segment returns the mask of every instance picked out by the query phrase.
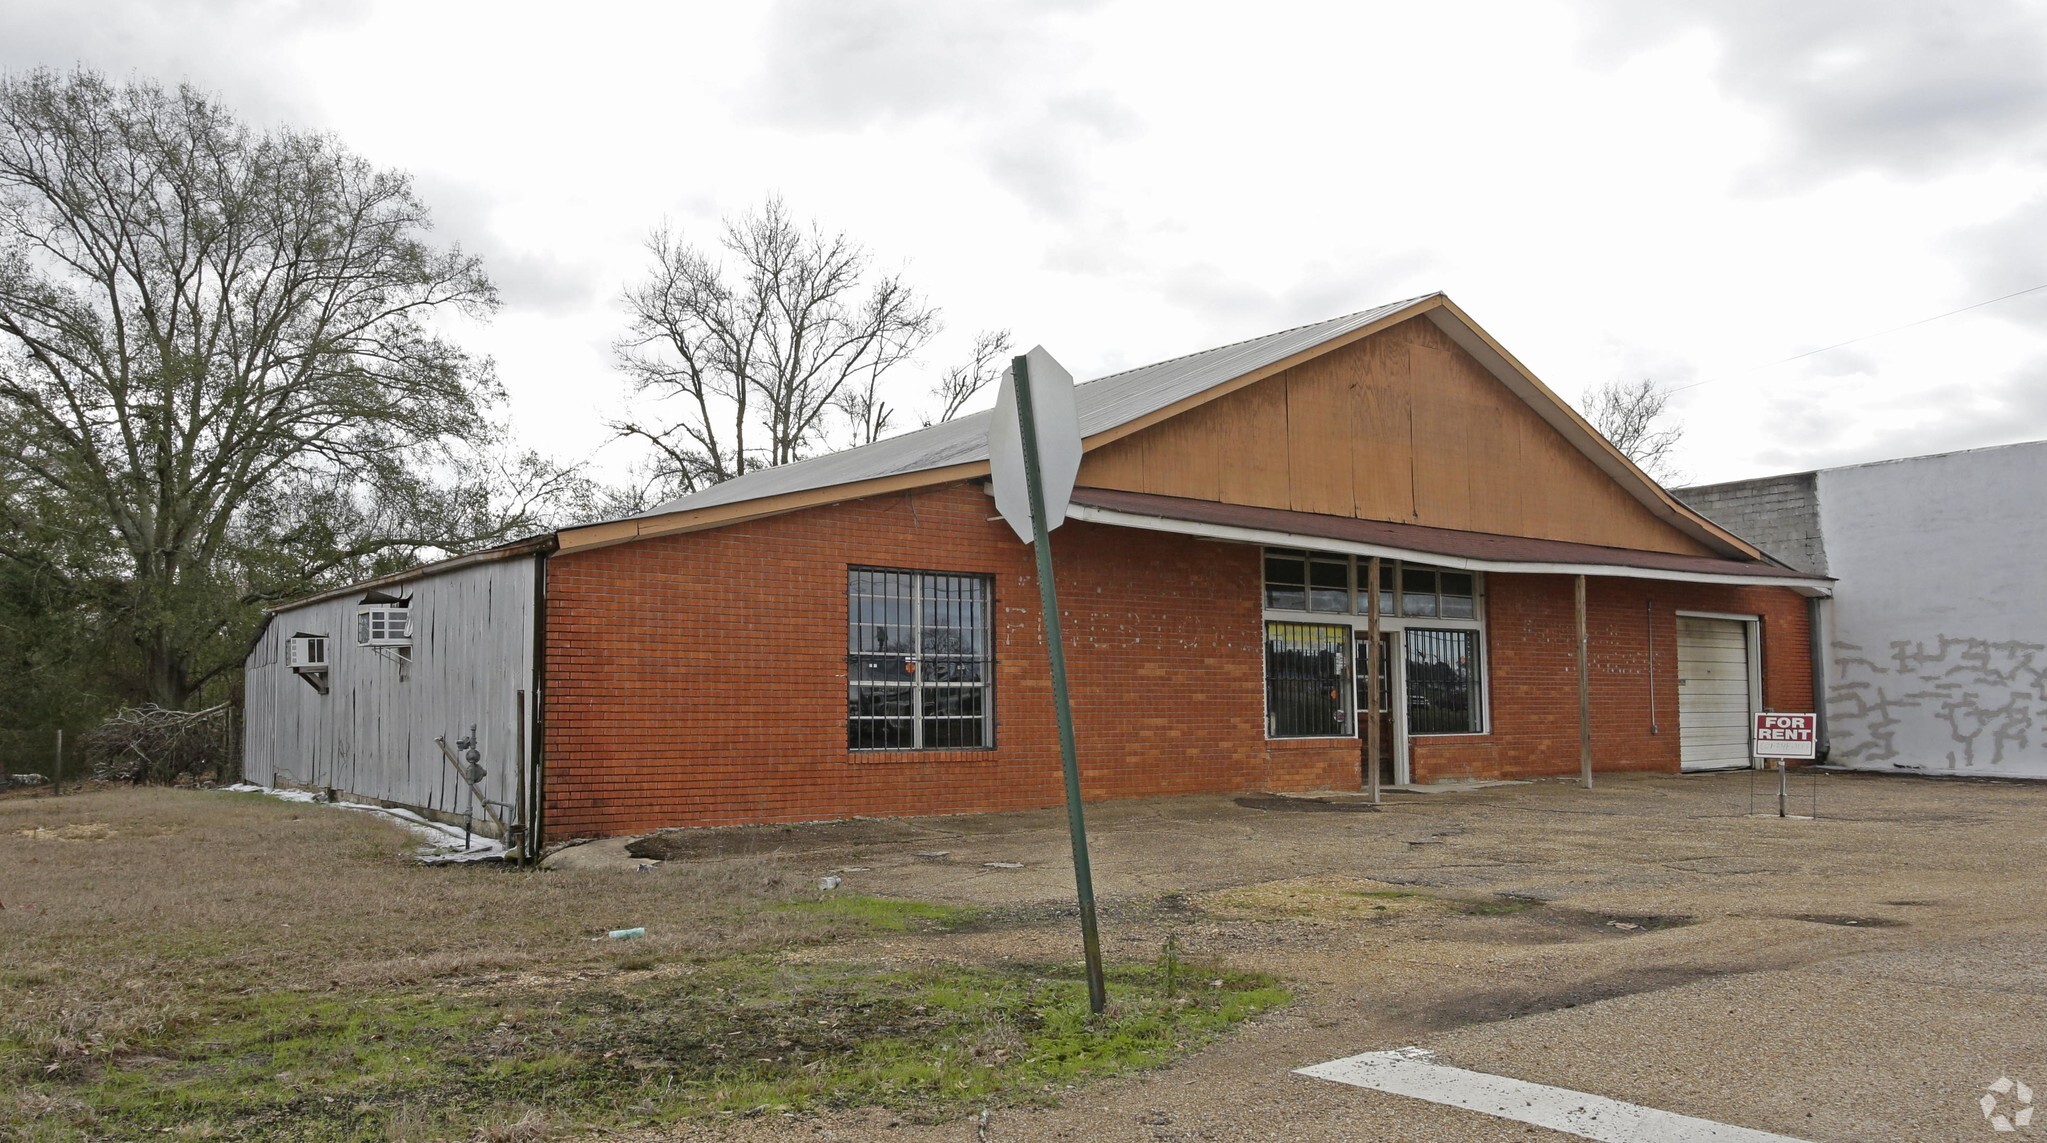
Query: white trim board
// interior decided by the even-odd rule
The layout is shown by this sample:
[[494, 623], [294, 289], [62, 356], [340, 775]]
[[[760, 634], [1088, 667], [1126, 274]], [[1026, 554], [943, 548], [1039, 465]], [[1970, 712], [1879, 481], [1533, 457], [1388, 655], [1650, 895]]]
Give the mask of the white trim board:
[[1710, 572], [1689, 572], [1618, 565], [1496, 560], [1454, 556], [1391, 546], [1228, 525], [1202, 523], [1120, 511], [1076, 503], [1067, 510], [1069, 519], [1112, 526], [1171, 533], [1239, 543], [1401, 559], [1444, 569], [1537, 574], [1580, 574], [1591, 576], [1737, 585], [1787, 587], [1805, 596], [1831, 596], [1831, 584], [1809, 579]]
[[1431, 1052], [1417, 1047], [1394, 1051], [1367, 1053], [1299, 1069], [1297, 1074], [1413, 1098], [1553, 1130], [1604, 1143], [1803, 1143], [1795, 1138], [1654, 1109], [1594, 1095], [1435, 1063]]

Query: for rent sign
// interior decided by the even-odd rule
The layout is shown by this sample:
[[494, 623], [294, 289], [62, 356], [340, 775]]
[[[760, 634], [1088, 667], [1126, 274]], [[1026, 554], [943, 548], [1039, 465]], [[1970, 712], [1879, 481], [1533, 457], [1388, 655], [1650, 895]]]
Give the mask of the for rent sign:
[[1761, 758], [1808, 760], [1816, 758], [1817, 716], [1813, 713], [1791, 713], [1770, 712], [1754, 714], [1754, 753]]

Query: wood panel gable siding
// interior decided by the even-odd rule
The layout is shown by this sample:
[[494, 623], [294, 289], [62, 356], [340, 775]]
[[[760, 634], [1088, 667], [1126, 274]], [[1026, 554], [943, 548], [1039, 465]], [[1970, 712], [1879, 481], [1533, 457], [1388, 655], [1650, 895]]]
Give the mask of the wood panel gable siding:
[[1082, 485], [1316, 513], [1691, 555], [1719, 554], [1649, 510], [1431, 321], [1419, 316], [1090, 451], [1078, 477]]

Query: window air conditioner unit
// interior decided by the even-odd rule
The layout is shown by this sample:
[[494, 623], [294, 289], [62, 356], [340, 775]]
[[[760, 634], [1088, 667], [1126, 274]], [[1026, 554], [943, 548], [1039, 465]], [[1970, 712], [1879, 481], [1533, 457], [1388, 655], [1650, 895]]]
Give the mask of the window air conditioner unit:
[[382, 605], [365, 605], [357, 609], [357, 642], [359, 646], [376, 647], [400, 647], [409, 645], [411, 638], [410, 612], [405, 608]]
[[287, 665], [295, 671], [303, 673], [328, 670], [329, 665], [326, 635], [297, 634], [287, 640]]

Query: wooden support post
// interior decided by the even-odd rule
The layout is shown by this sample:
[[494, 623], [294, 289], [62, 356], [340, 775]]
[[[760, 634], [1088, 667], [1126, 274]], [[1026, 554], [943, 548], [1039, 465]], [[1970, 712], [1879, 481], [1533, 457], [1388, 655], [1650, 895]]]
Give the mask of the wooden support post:
[[1589, 643], [1587, 617], [1587, 594], [1586, 577], [1580, 573], [1574, 577], [1574, 590], [1576, 623], [1581, 773], [1584, 788], [1593, 789], [1593, 763], [1589, 681]]
[[1380, 557], [1372, 556], [1368, 564], [1368, 616], [1366, 667], [1367, 710], [1366, 743], [1367, 783], [1372, 803], [1380, 803], [1380, 770], [1382, 753], [1381, 730], [1381, 674], [1384, 669], [1380, 647]]
[[55, 751], [53, 756], [52, 789], [53, 796], [62, 796], [63, 750], [63, 731], [61, 727], [55, 731]]

